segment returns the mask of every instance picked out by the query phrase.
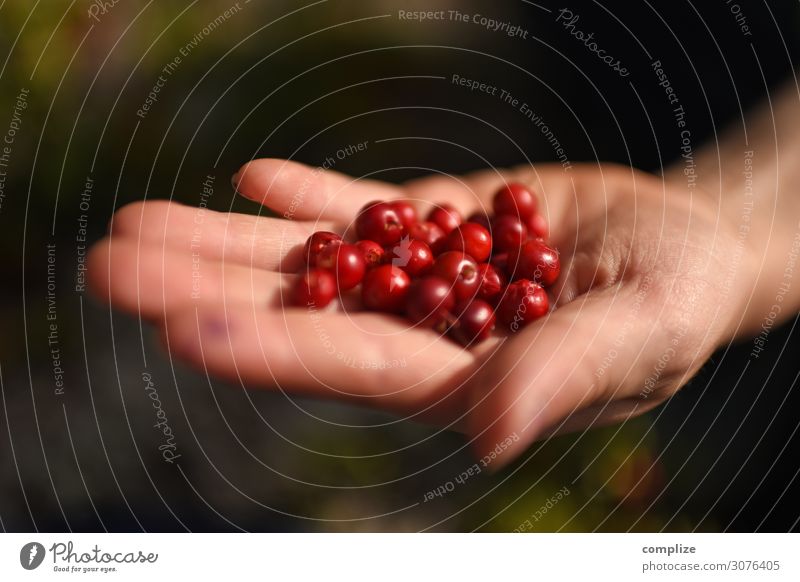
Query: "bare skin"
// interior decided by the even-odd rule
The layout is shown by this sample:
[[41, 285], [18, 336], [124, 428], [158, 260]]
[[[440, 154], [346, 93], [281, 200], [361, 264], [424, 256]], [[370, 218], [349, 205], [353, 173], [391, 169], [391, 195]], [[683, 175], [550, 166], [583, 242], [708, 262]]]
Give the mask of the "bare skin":
[[[90, 256], [90, 281], [95, 294], [122, 310], [145, 317], [161, 329], [169, 354], [211, 374], [247, 386], [350, 401], [463, 431], [481, 457], [510, 436], [513, 443], [492, 466], [497, 469], [523, 452], [533, 441], [550, 434], [615, 423], [648, 410], [670, 397], [693, 376], [715, 349], [736, 337], [756, 333], [775, 293], [800, 212], [797, 204], [772, 183], [781, 213], [762, 204], [754, 213], [753, 230], [743, 245], [739, 243], [740, 201], [736, 196], [742, 153], [732, 153], [716, 176], [706, 154], [697, 161], [705, 189], [689, 192], [680, 167], [662, 178], [617, 165], [578, 164], [569, 171], [550, 165], [475, 173], [461, 178], [431, 177], [400, 185], [360, 180], [282, 160], [256, 160], [245, 165], [234, 178], [239, 193], [293, 220], [211, 212], [162, 201], [134, 203], [116, 213], [109, 237], [97, 243]], [[429, 330], [411, 328], [403, 319], [336, 306], [317, 313], [282, 306], [280, 290], [299, 266], [299, 247], [313, 230], [344, 230], [364, 203], [378, 199], [410, 198], [424, 215], [432, 203], [448, 201], [466, 214], [490, 205], [494, 190], [510, 179], [527, 183], [538, 192], [552, 231], [551, 242], [561, 250], [563, 272], [553, 291], [558, 310], [515, 334], [494, 338], [469, 351]], [[785, 318], [797, 311], [800, 300], [795, 284], [780, 314]], [[797, 95], [789, 92], [784, 114], [797, 126]], [[798, 131], [786, 131], [783, 146], [798, 152]], [[200, 232], [199, 259], [192, 256], [192, 237]], [[756, 169], [765, 177], [776, 171], [766, 160]], [[755, 123], [765, 123], [765, 112], [756, 114]]]

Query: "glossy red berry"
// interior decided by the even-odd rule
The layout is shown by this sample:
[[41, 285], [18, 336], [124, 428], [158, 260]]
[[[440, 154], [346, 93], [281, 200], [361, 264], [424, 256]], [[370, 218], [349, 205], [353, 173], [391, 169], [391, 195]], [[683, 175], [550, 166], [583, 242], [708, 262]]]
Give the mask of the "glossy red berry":
[[348, 244], [340, 244], [338, 245], [329, 245], [320, 252], [317, 261], [317, 266], [328, 270], [334, 273], [339, 291], [345, 291], [351, 289], [360, 283], [364, 276], [366, 269], [366, 264], [362, 252], [356, 245]]
[[318, 257], [321, 251], [326, 247], [330, 245], [337, 245], [342, 243], [342, 237], [335, 233], [324, 231], [319, 231], [312, 234], [307, 240], [304, 247], [304, 258], [307, 265], [312, 266], [316, 266]]
[[362, 240], [355, 243], [361, 252], [366, 264], [367, 268], [371, 268], [379, 265], [383, 263], [385, 252], [382, 246], [371, 240]]
[[544, 240], [547, 240], [549, 236], [549, 229], [548, 224], [545, 218], [542, 214], [536, 213], [528, 219], [527, 223], [530, 236]]
[[412, 239], [405, 237], [394, 246], [388, 249], [385, 255], [385, 261], [404, 270], [411, 277], [417, 277], [426, 273], [432, 267], [434, 260], [434, 256], [429, 246], [420, 240]]
[[491, 232], [491, 224], [490, 217], [483, 211], [478, 211], [469, 216], [466, 222], [479, 224]]
[[517, 217], [525, 221], [536, 212], [537, 206], [537, 202], [535, 197], [531, 190], [524, 185], [515, 182], [511, 182], [500, 188], [493, 200], [493, 205], [494, 211], [497, 216], [506, 215]]
[[519, 248], [527, 239], [528, 235], [528, 229], [517, 217], [508, 215], [502, 215], [495, 218], [492, 230], [492, 234], [494, 249], [500, 252], [507, 252], [513, 249]]
[[488, 230], [479, 224], [467, 222], [461, 225], [450, 233], [447, 237], [445, 244], [448, 251], [459, 251], [467, 254], [473, 258], [478, 262], [482, 262], [489, 258], [492, 248], [492, 238]]
[[485, 300], [492, 300], [499, 297], [505, 286], [506, 282], [504, 275], [491, 264], [486, 263], [478, 265], [478, 270], [480, 281], [478, 293], [478, 297]]
[[449, 251], [440, 255], [436, 260], [430, 274], [441, 277], [452, 286], [454, 294], [458, 300], [465, 300], [473, 298], [477, 293], [480, 283], [480, 278], [477, 264], [475, 260], [462, 252], [456, 251]]
[[461, 304], [455, 309], [458, 314], [457, 319], [450, 329], [451, 336], [465, 346], [477, 344], [488, 339], [495, 328], [496, 318], [492, 306], [479, 298], [470, 302]]
[[510, 284], [506, 289], [496, 311], [497, 317], [504, 325], [514, 332], [548, 313], [549, 302], [546, 292], [542, 286], [528, 279], [522, 279]]
[[448, 204], [441, 204], [434, 207], [430, 212], [427, 218], [427, 220], [436, 224], [440, 227], [445, 234], [448, 234], [456, 228], [462, 223], [462, 217], [458, 211]]
[[366, 309], [390, 312], [399, 312], [404, 306], [407, 293], [411, 282], [409, 276], [401, 269], [392, 265], [381, 265], [367, 272], [362, 283], [362, 302]]
[[303, 270], [298, 276], [290, 290], [289, 301], [292, 305], [306, 307], [311, 306], [322, 308], [328, 305], [336, 295], [336, 283], [334, 275], [329, 271], [319, 268], [309, 268]]
[[383, 202], [373, 202], [364, 207], [356, 218], [356, 230], [359, 238], [371, 240], [385, 247], [397, 243], [403, 235], [404, 229], [402, 222], [394, 208], [390, 204]]
[[413, 323], [436, 329], [441, 332], [445, 332], [454, 318], [452, 312], [455, 305], [455, 299], [450, 283], [438, 277], [430, 276], [414, 281], [411, 285], [406, 301], [406, 315]]
[[442, 252], [446, 236], [443, 231], [435, 222], [425, 222], [417, 223], [409, 229], [409, 235], [411, 239], [419, 240], [427, 244], [435, 255], [437, 255]]
[[541, 241], [533, 239], [528, 241], [517, 249], [510, 251], [508, 257], [508, 271], [511, 279], [530, 279], [540, 283], [545, 286], [550, 286], [556, 281], [560, 273], [560, 261], [558, 252]]
[[409, 229], [413, 225], [417, 223], [418, 219], [416, 210], [410, 202], [406, 201], [395, 201], [390, 203], [390, 206], [394, 209], [405, 229]]

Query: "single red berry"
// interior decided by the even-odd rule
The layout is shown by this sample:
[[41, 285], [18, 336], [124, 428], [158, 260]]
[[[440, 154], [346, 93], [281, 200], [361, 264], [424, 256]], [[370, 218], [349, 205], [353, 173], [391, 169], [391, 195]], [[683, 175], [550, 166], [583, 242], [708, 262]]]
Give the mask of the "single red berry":
[[524, 185], [516, 182], [511, 182], [502, 187], [495, 195], [493, 201], [493, 206], [496, 216], [509, 215], [525, 220], [534, 214], [537, 208], [537, 202], [535, 197], [531, 190]]
[[356, 219], [356, 229], [359, 239], [366, 239], [374, 241], [383, 246], [393, 245], [399, 241], [403, 235], [404, 228], [401, 220], [397, 213], [390, 204], [383, 202], [373, 202], [364, 207], [359, 213]]
[[481, 281], [476, 261], [465, 253], [458, 251], [448, 251], [437, 257], [430, 274], [440, 277], [450, 284], [457, 299], [464, 300], [473, 298], [477, 293]]
[[478, 270], [480, 279], [480, 283], [478, 293], [478, 297], [485, 300], [491, 300], [498, 297], [503, 290], [506, 284], [505, 276], [491, 264], [485, 263], [478, 265]]
[[387, 249], [385, 256], [385, 262], [401, 268], [413, 278], [422, 275], [432, 267], [434, 260], [433, 253], [428, 245], [422, 241], [405, 237], [398, 244], [393, 247]]
[[337, 245], [342, 243], [342, 237], [335, 233], [323, 231], [319, 231], [312, 234], [307, 240], [304, 247], [304, 258], [307, 265], [312, 266], [316, 266], [318, 257], [321, 251], [326, 247], [330, 245]]
[[529, 232], [532, 237], [547, 240], [549, 233], [549, 229], [548, 224], [545, 218], [542, 214], [536, 213], [528, 219], [527, 223]]
[[336, 283], [334, 275], [329, 271], [319, 268], [308, 268], [299, 274], [291, 289], [289, 299], [292, 305], [305, 307], [310, 306], [322, 308], [328, 305], [332, 300], [336, 294]]
[[530, 279], [540, 283], [545, 286], [550, 286], [556, 281], [560, 273], [560, 259], [557, 251], [537, 239], [528, 241], [517, 249], [510, 251], [508, 255], [508, 273], [511, 279]]
[[390, 203], [390, 206], [394, 209], [405, 229], [409, 229], [413, 225], [417, 223], [418, 219], [416, 210], [410, 202], [406, 201], [395, 201]]
[[404, 307], [406, 296], [411, 282], [409, 276], [401, 269], [392, 265], [381, 265], [367, 272], [362, 283], [362, 302], [365, 308], [378, 311], [397, 312]]
[[522, 279], [509, 284], [498, 306], [496, 313], [499, 320], [513, 332], [525, 326], [548, 313], [549, 302], [546, 292], [542, 286], [527, 279]]
[[362, 252], [356, 245], [348, 244], [326, 246], [320, 253], [317, 260], [317, 266], [329, 270], [334, 273], [339, 290], [344, 291], [351, 289], [360, 283], [364, 276], [366, 269], [366, 264]]
[[442, 230], [447, 235], [462, 223], [462, 218], [459, 212], [454, 208], [448, 204], [441, 204], [434, 207], [430, 212], [427, 218], [428, 221], [436, 223]]
[[492, 228], [490, 219], [486, 212], [482, 211], [478, 211], [469, 216], [466, 222], [479, 224], [491, 232]]
[[489, 338], [495, 328], [496, 317], [493, 308], [484, 301], [477, 299], [470, 302], [458, 305], [456, 309], [458, 315], [457, 319], [450, 329], [451, 336], [465, 346], [477, 344]]
[[441, 278], [433, 276], [429, 276], [417, 280], [412, 283], [406, 300], [406, 315], [414, 323], [433, 328], [441, 333], [445, 332], [454, 318], [452, 312], [455, 305], [455, 298], [449, 283]]
[[492, 248], [492, 238], [488, 230], [479, 224], [467, 222], [463, 224], [451, 232], [447, 237], [445, 245], [448, 251], [460, 251], [469, 255], [478, 262], [482, 262], [489, 258]]
[[385, 253], [384, 249], [376, 242], [369, 240], [361, 240], [356, 243], [356, 245], [362, 253], [363, 258], [364, 258], [367, 268], [371, 268], [382, 264]]
[[444, 232], [436, 223], [427, 221], [425, 222], [417, 223], [409, 229], [409, 234], [410, 238], [421, 241], [428, 244], [435, 256], [442, 252], [446, 236]]
[[495, 218], [492, 229], [493, 245], [496, 250], [502, 252], [507, 252], [513, 249], [519, 248], [527, 239], [528, 235], [528, 230], [525, 225], [517, 217], [508, 215], [502, 215]]

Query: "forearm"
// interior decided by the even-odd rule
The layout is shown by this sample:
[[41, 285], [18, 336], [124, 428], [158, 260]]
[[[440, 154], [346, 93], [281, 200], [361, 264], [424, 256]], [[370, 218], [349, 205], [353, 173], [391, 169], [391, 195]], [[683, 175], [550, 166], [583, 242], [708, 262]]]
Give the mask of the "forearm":
[[[719, 141], [707, 145], [695, 156], [698, 194], [711, 196], [719, 205], [720, 218], [732, 226], [736, 239], [733, 248], [720, 250], [732, 253], [732, 273], [728, 283], [731, 293], [746, 297], [747, 304], [739, 329], [731, 331], [740, 336], [756, 334], [769, 329], [800, 311], [800, 96], [793, 80], [755, 109], [745, 113], [744, 124], [740, 121], [728, 128]], [[683, 162], [669, 169], [665, 176], [669, 179], [686, 182]]]

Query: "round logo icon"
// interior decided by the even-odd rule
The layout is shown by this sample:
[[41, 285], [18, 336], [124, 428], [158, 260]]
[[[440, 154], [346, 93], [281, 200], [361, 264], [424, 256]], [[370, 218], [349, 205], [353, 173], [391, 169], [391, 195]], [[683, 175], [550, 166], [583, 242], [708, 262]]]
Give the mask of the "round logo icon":
[[44, 559], [46, 554], [44, 546], [37, 542], [30, 542], [23, 546], [20, 552], [20, 562], [23, 568], [27, 570], [33, 570], [40, 566]]

